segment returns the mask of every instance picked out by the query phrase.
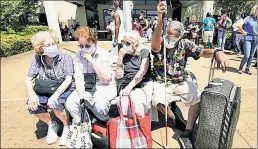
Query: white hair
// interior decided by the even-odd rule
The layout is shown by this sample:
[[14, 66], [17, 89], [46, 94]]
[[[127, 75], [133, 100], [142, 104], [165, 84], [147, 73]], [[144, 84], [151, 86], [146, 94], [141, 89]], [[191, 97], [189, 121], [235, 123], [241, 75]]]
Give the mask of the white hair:
[[167, 26], [167, 32], [169, 32], [170, 28], [173, 27], [174, 29], [175, 30], [176, 30], [178, 34], [177, 33], [177, 37], [181, 38], [182, 37], [184, 36], [184, 27], [183, 23], [182, 23], [178, 21], [169, 21], [168, 25]]
[[138, 31], [132, 30], [133, 31], [129, 31], [125, 32], [124, 37], [129, 37], [134, 40], [138, 42], [140, 42], [141, 38], [141, 37]]

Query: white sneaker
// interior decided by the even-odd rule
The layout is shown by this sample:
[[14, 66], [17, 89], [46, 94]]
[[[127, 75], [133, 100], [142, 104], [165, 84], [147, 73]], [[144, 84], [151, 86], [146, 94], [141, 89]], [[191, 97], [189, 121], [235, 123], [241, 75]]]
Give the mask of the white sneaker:
[[57, 125], [57, 122], [53, 121], [53, 122], [50, 126], [49, 124], [48, 131], [46, 139], [47, 144], [52, 144], [56, 142], [58, 138], [58, 137], [57, 133], [60, 127], [58, 123]]
[[69, 130], [68, 126], [64, 126], [61, 138], [60, 139], [59, 146], [65, 146], [66, 144], [67, 139]]

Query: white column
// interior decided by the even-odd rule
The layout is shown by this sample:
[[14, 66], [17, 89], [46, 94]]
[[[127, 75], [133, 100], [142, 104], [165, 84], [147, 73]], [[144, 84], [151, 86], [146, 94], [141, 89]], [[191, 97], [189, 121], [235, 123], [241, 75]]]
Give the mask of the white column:
[[85, 6], [77, 6], [76, 18], [75, 18], [77, 22], [79, 22], [81, 26], [87, 26], [86, 11]]
[[60, 29], [58, 20], [58, 16], [54, 6], [53, 1], [43, 1], [43, 7], [44, 5], [46, 15], [49, 28], [50, 29], [54, 31], [55, 31], [55, 33], [58, 39], [59, 39], [59, 43], [62, 43], [62, 39]]
[[132, 29], [132, 16], [130, 15], [131, 13], [132, 1], [128, 0], [124, 0], [123, 3], [123, 15], [124, 19], [125, 31], [131, 31]]
[[204, 2], [203, 11], [203, 20], [205, 18], [207, 13], [210, 12], [213, 14], [213, 12], [214, 0], [209, 0], [211, 1], [202, 1]]
[[187, 9], [187, 7], [182, 7], [181, 10], [181, 22], [183, 22], [183, 24], [186, 20], [186, 16], [185, 16]]

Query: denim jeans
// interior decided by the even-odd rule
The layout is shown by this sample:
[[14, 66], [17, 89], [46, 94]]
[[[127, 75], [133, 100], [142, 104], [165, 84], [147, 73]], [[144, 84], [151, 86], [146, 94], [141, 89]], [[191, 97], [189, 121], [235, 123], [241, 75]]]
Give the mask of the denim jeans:
[[242, 34], [237, 32], [238, 31], [234, 31], [233, 33], [233, 37], [234, 51], [236, 53], [240, 53], [241, 51], [241, 49], [240, 42], [242, 38]]
[[239, 70], [242, 70], [244, 65], [245, 65], [246, 61], [247, 63], [245, 71], [249, 71], [250, 66], [252, 62], [254, 55], [257, 49], [257, 40], [245, 40], [244, 43], [244, 57], [241, 62], [239, 68]]
[[225, 30], [221, 29], [223, 30], [218, 30], [218, 47], [222, 49], [224, 49], [225, 41]]

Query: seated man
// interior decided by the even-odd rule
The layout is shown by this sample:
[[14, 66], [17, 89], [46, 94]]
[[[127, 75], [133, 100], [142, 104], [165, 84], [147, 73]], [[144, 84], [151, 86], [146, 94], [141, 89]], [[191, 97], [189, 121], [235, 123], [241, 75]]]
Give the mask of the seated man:
[[151, 106], [151, 99], [153, 88], [152, 84], [153, 84], [150, 74], [150, 51], [144, 47], [141, 43], [141, 37], [138, 32], [134, 30], [126, 33], [124, 37], [122, 42], [124, 47], [119, 52], [118, 63], [117, 61], [116, 78], [121, 80], [120, 97], [124, 97], [130, 95], [131, 99], [134, 104], [135, 110], [136, 113], [142, 116], [150, 110]]
[[77, 52], [73, 62], [74, 62], [74, 70], [75, 70], [74, 74], [76, 89], [68, 98], [66, 104], [68, 110], [73, 118], [73, 123], [77, 124], [80, 122], [81, 118], [79, 110], [80, 99], [85, 99], [89, 101], [94, 107], [99, 114], [107, 115], [109, 108], [110, 101], [114, 98], [117, 94], [116, 86], [111, 83], [111, 69], [110, 65], [108, 61], [108, 51], [97, 46], [97, 42], [96, 35], [92, 29], [88, 27], [80, 27], [75, 31], [74, 35], [78, 40], [81, 50]]
[[[208, 58], [215, 56], [217, 61], [222, 65], [223, 71], [225, 71], [229, 60], [225, 54], [220, 50], [207, 49], [203, 49], [197, 46], [193, 43], [187, 40], [181, 40], [184, 33], [184, 25], [177, 21], [171, 21], [167, 27], [166, 33], [167, 31], [166, 39], [169, 41], [165, 44], [166, 46], [166, 52], [167, 84], [166, 88], [167, 104], [173, 101], [181, 100], [186, 106], [190, 106], [188, 114], [188, 118], [185, 130], [181, 129], [183, 133], [179, 138], [180, 143], [186, 148], [192, 148], [192, 141], [191, 137], [194, 124], [198, 116], [198, 104], [200, 100], [196, 85], [190, 82], [186, 81], [185, 76], [185, 68], [186, 62], [188, 57], [192, 57], [196, 60], [201, 57]], [[162, 15], [167, 13], [167, 5], [163, 2], [158, 3], [158, 21], [156, 29], [155, 29], [152, 41], [152, 53], [154, 57], [153, 60], [153, 74], [155, 79], [153, 87], [154, 87], [152, 104], [155, 106], [163, 113], [166, 105], [165, 96], [164, 89], [165, 91], [164, 78], [164, 55], [162, 43]], [[174, 118], [175, 115], [168, 108], [168, 117]], [[171, 96], [174, 94], [178, 94], [180, 96]]]

